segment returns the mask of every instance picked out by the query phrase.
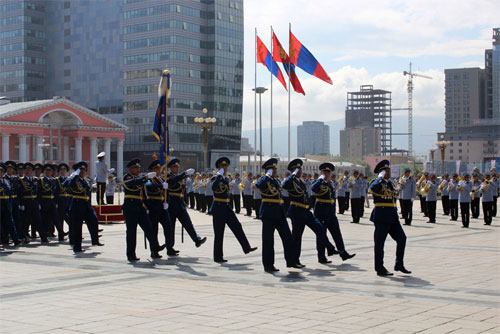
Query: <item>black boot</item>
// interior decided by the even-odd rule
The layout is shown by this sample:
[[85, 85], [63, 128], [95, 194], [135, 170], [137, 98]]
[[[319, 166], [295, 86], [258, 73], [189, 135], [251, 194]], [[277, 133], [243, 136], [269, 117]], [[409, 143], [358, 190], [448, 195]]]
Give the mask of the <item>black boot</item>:
[[377, 275], [380, 276], [391, 276], [394, 274], [390, 272], [384, 267], [383, 267], [379, 270], [377, 270]]
[[206, 242], [207, 238], [205, 237], [201, 238], [199, 238], [195, 243], [196, 247], [198, 248], [203, 244]]
[[405, 274], [411, 274], [411, 271], [407, 270], [404, 266], [403, 264], [399, 264], [397, 263], [394, 268], [395, 271], [399, 271]]
[[357, 254], [353, 253], [355, 254], [350, 254], [346, 251], [345, 251], [339, 255], [341, 256], [341, 257], [343, 261], [345, 261], [349, 259], [354, 257]]

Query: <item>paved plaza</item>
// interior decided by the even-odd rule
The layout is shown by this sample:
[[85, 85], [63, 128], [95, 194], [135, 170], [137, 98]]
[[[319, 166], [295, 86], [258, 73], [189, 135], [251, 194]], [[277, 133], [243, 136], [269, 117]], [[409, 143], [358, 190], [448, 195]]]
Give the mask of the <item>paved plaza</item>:
[[[404, 227], [408, 237], [405, 264], [414, 273], [410, 275], [396, 274], [389, 278], [377, 277], [373, 269], [373, 225], [367, 220], [371, 209], [367, 209], [360, 225], [351, 224], [350, 213], [339, 217], [347, 250], [358, 255], [343, 263], [339, 256], [329, 257], [334, 261], [330, 266], [317, 263], [314, 234], [306, 228], [301, 261], [307, 268], [287, 270], [280, 242], [276, 233], [276, 265], [281, 271], [275, 274], [264, 273], [261, 262], [261, 221], [239, 215], [251, 244], [260, 248], [255, 252], [245, 256], [231, 232], [226, 228], [225, 257], [229, 262], [223, 265], [212, 262], [213, 242], [212, 217], [190, 210], [198, 234], [209, 237], [207, 243], [197, 249], [188, 237], [181, 243], [180, 226], [177, 222], [176, 248], [180, 250], [180, 256], [168, 258], [164, 251], [162, 259], [152, 261], [144, 247], [142, 230], [138, 232], [138, 255], [142, 260], [135, 264], [127, 263], [125, 253], [125, 224], [105, 224], [102, 239], [105, 247], [90, 247], [90, 238], [84, 226], [84, 247], [88, 250], [81, 255], [74, 255], [68, 244], [54, 242], [42, 247], [37, 240], [27, 247], [9, 248], [0, 254], [0, 327], [2, 333], [279, 333], [500, 333], [500, 219], [494, 218], [492, 226], [484, 226], [482, 220], [472, 220], [470, 229], [463, 229], [460, 222], [452, 222], [438, 209], [438, 223], [430, 225], [416, 209], [413, 226]], [[394, 263], [395, 244], [389, 237], [386, 243], [386, 267], [392, 271]]]

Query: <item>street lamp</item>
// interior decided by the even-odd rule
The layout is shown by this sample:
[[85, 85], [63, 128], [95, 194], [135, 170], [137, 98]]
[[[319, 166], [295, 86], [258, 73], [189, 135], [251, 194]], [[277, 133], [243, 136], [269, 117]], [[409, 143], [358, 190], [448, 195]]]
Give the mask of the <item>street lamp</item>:
[[208, 111], [205, 107], [202, 111], [204, 117], [196, 117], [194, 119], [195, 123], [199, 126], [202, 132], [202, 141], [204, 148], [204, 170], [208, 170], [208, 161], [207, 157], [208, 153], [208, 132], [216, 122], [216, 118], [214, 117], [205, 117], [206, 115], [207, 116]]
[[432, 169], [433, 171], [435, 167], [434, 154], [436, 150], [437, 149], [430, 149], [431, 159]]
[[444, 135], [441, 135], [440, 137], [441, 141], [437, 141], [436, 144], [441, 153], [441, 160], [442, 164], [441, 169], [441, 175], [444, 175], [445, 170], [444, 166], [445, 150], [448, 145], [450, 145], [450, 141], [444, 141]]
[[267, 89], [263, 87], [257, 87], [251, 90], [255, 91], [259, 96], [259, 135], [260, 141], [259, 145], [260, 157], [260, 165], [262, 165], [262, 113], [261, 96]]

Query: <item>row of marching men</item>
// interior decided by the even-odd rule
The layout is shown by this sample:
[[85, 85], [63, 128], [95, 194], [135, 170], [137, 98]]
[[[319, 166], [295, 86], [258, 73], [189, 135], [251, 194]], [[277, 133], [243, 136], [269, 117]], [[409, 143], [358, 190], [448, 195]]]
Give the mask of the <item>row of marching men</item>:
[[[282, 241], [287, 267], [304, 268], [300, 260], [302, 234], [307, 225], [316, 235], [316, 245], [319, 263], [331, 263], [327, 256], [338, 254], [343, 261], [356, 256], [347, 252], [336, 214], [337, 185], [331, 179], [335, 166], [328, 162], [320, 166], [321, 175], [312, 183], [312, 191], [315, 195], [314, 210], [310, 210], [310, 201], [306, 183], [301, 179], [303, 160], [295, 159], [288, 164], [289, 175], [282, 184], [277, 175], [277, 158], [267, 161], [262, 167], [266, 173], [254, 184], [262, 198], [260, 206], [259, 218], [262, 222], [262, 263], [266, 272], [275, 272], [274, 233], [277, 230]], [[124, 200], [122, 208], [126, 225], [126, 256], [129, 261], [137, 261], [136, 248], [137, 226], [142, 228], [150, 244], [151, 258], [161, 258], [160, 251], [166, 248], [168, 256], [176, 256], [179, 252], [174, 247], [175, 224], [178, 219], [198, 248], [208, 240], [196, 232], [186, 207], [184, 187], [186, 180], [194, 174], [193, 168], [180, 173], [180, 159], [171, 159], [167, 166], [169, 173], [164, 178], [159, 161], [153, 161], [147, 174], [141, 174], [140, 159], [134, 159], [127, 164], [128, 172], [123, 176]], [[86, 223], [94, 246], [104, 246], [99, 240], [97, 217], [90, 203], [91, 186], [86, 178], [88, 167], [84, 161], [73, 165], [73, 173], [66, 178], [68, 166], [63, 164], [57, 166], [61, 174], [55, 179], [67, 196], [58, 196], [69, 198], [66, 213], [59, 217], [53, 209], [51, 213], [58, 218], [54, 223], [63, 241], [62, 218], [68, 222], [70, 229], [70, 240], [74, 252], [82, 252], [82, 223]], [[410, 274], [403, 264], [403, 260], [406, 237], [397, 220], [396, 191], [388, 180], [385, 171], [390, 170], [387, 160], [384, 166], [377, 166], [375, 171], [384, 170], [370, 187], [374, 197], [374, 209], [370, 218], [375, 224], [375, 269], [379, 275], [392, 275], [383, 265], [383, 244], [388, 234], [398, 242], [395, 270]], [[217, 174], [211, 179], [211, 187], [214, 194], [210, 210], [213, 217], [214, 239], [213, 260], [220, 263], [226, 262], [223, 256], [223, 241], [225, 226], [229, 227], [239, 242], [244, 253], [250, 253], [258, 248], [251, 246], [230, 203], [231, 191], [231, 181], [226, 176], [230, 161], [224, 157], [216, 161]], [[19, 178], [30, 185], [31, 195], [23, 194], [23, 200], [20, 205], [21, 210], [36, 216], [35, 205], [28, 204], [24, 199], [33, 199], [41, 203], [45, 199], [58, 204], [54, 195], [46, 195], [46, 185], [55, 166], [44, 166], [44, 175], [40, 181], [32, 178], [32, 164], [25, 164], [27, 173]], [[8, 166], [0, 164], [2, 211], [2, 218], [7, 216], [7, 221], [12, 222], [13, 195], [10, 184], [3, 176]], [[36, 219], [36, 228], [43, 240], [47, 241], [47, 225]], [[284, 211], [282, 190], [286, 190], [290, 199], [288, 210]], [[165, 243], [160, 245], [157, 237], [160, 223], [163, 228]], [[13, 223], [7, 226], [15, 243], [19, 242]], [[350, 180], [352, 190], [356, 182], [356, 177]], [[292, 229], [290, 230], [287, 218], [291, 220]], [[335, 245], [328, 238], [329, 231]], [[52, 207], [59, 210], [59, 204]], [[40, 203], [39, 210], [44, 207]]]
[[[1, 239], [3, 245], [8, 245], [11, 239], [14, 245], [28, 244], [34, 239], [40, 238], [41, 243], [50, 243], [49, 238], [57, 238], [60, 242], [65, 241], [68, 234], [70, 243], [76, 251], [81, 250], [81, 224], [86, 218], [93, 245], [102, 245], [99, 241], [99, 231], [97, 219], [95, 213], [87, 200], [87, 190], [90, 194], [90, 184], [86, 179], [80, 184], [72, 184], [73, 179], [66, 177], [70, 167], [64, 163], [58, 165], [48, 164], [16, 163], [12, 161], [0, 164], [0, 197], [2, 204], [1, 217]], [[64, 221], [69, 226], [68, 232], [64, 232]], [[74, 226], [80, 226], [80, 233], [75, 235], [78, 229]], [[79, 186], [89, 188], [84, 191], [80, 190]], [[70, 189], [76, 187], [74, 191]]]
[[444, 174], [439, 181], [435, 174], [421, 173], [414, 177], [411, 175], [411, 171], [408, 167], [404, 172], [404, 174], [397, 182], [397, 188], [399, 192], [399, 198], [402, 211], [402, 215], [406, 225], [411, 225], [413, 209], [413, 202], [417, 195], [420, 203], [420, 210], [425, 216], [429, 218], [428, 223], [436, 223], [436, 207], [440, 194], [444, 216], [451, 216], [450, 221], [457, 221], [459, 216], [459, 208], [461, 213], [462, 227], [468, 228], [472, 214], [472, 219], [478, 219], [480, 215], [481, 207], [482, 206], [484, 225], [491, 225], [493, 217], [496, 217], [497, 211], [497, 199], [499, 194], [500, 184], [497, 175], [496, 168], [482, 175], [478, 171], [474, 171], [471, 179], [471, 174], [465, 172], [463, 175], [453, 174], [450, 179], [449, 174]]

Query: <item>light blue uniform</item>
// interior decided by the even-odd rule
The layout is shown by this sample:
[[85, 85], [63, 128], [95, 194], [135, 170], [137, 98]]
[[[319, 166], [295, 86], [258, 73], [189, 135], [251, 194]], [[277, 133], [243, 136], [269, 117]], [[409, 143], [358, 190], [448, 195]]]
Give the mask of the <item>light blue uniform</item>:
[[470, 181], [460, 181], [459, 184], [463, 189], [461, 190], [459, 190], [459, 202], [462, 203], [469, 203], [471, 202], [471, 198], [470, 193], [472, 190], [472, 185]]
[[410, 176], [409, 176], [406, 181], [400, 185], [399, 192], [399, 198], [403, 200], [410, 200], [415, 198], [416, 190], [416, 182], [414, 178]]
[[449, 194], [449, 199], [451, 200], [455, 200], [459, 199], [459, 192], [457, 188], [458, 182], [459, 181], [453, 181], [453, 180], [448, 183], [448, 187], [447, 187]]
[[426, 184], [430, 185], [426, 198], [426, 200], [427, 202], [432, 201], [437, 201], [437, 190], [438, 186], [436, 183], [429, 180]]

